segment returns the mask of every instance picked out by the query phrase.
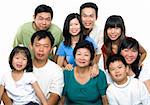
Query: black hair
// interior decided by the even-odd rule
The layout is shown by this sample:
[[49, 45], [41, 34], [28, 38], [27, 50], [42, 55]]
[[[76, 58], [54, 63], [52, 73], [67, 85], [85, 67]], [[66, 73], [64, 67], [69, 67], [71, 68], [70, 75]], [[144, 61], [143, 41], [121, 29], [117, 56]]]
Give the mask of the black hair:
[[82, 11], [84, 8], [93, 8], [95, 10], [96, 16], [96, 20], [98, 16], [98, 7], [95, 3], [91, 2], [87, 2], [83, 4], [80, 6], [80, 15]]
[[91, 60], [92, 61], [94, 59], [95, 53], [94, 47], [92, 43], [86, 40], [80, 42], [78, 42], [75, 47], [73, 53], [74, 59], [75, 57], [75, 55], [78, 49], [81, 48], [86, 48], [90, 51], [91, 55], [90, 61]]
[[139, 44], [137, 40], [131, 37], [126, 37], [119, 46], [118, 50], [118, 54], [122, 54], [121, 53], [122, 50], [128, 48], [126, 49], [131, 49], [132, 48], [138, 52], [138, 55], [135, 61], [130, 65], [129, 65], [134, 73], [135, 73], [136, 76], [134, 77], [138, 78], [139, 75], [141, 70], [139, 70], [139, 62], [140, 58], [139, 51]]
[[119, 54], [113, 54], [115, 55], [110, 55], [107, 60], [106, 65], [109, 73], [110, 73], [109, 68], [110, 63], [112, 63], [116, 61], [121, 61], [126, 67], [127, 65], [127, 64], [123, 56]]
[[53, 46], [54, 42], [54, 38], [52, 34], [51, 33], [51, 32], [44, 30], [39, 30], [41, 31], [37, 31], [32, 35], [31, 39], [31, 43], [33, 46], [34, 41], [37, 36], [38, 40], [40, 40], [44, 38], [48, 37], [51, 43], [51, 48]]
[[64, 41], [64, 45], [69, 46], [71, 46], [71, 36], [72, 36], [69, 31], [70, 23], [71, 20], [76, 18], [79, 22], [80, 26], [80, 30], [81, 29], [79, 33], [80, 36], [79, 41], [81, 41], [85, 39], [86, 35], [83, 35], [83, 27], [80, 16], [78, 13], [72, 13], [68, 15], [65, 20], [63, 30]]
[[104, 30], [104, 44], [107, 49], [107, 52], [106, 52], [108, 56], [111, 55], [112, 49], [112, 42], [110, 38], [108, 37], [107, 32], [108, 27], [109, 28], [113, 28], [117, 27], [121, 28], [121, 34], [117, 40], [118, 40], [118, 46], [125, 37], [125, 31], [126, 31], [123, 18], [119, 15], [110, 15], [112, 16], [108, 17], [105, 23]]
[[51, 19], [53, 19], [53, 11], [51, 7], [44, 4], [40, 4], [42, 5], [37, 6], [34, 13], [35, 17], [36, 17], [38, 13], [45, 12], [52, 14], [51, 15]]
[[13, 60], [13, 58], [16, 54], [21, 53], [22, 53], [26, 56], [27, 60], [27, 64], [25, 68], [23, 69], [27, 71], [25, 72], [32, 72], [33, 70], [33, 68], [31, 56], [29, 49], [26, 47], [16, 46], [11, 52], [9, 58], [9, 64], [11, 69], [14, 70], [15, 70], [15, 69], [12, 64]]

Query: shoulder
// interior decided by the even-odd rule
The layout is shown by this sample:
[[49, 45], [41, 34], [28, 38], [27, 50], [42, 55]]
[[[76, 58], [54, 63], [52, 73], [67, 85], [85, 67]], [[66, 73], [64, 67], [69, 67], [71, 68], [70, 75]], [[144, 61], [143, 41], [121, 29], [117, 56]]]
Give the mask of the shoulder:
[[33, 29], [32, 22], [28, 22], [23, 24], [18, 28], [21, 30], [29, 30]]
[[106, 78], [106, 76], [104, 72], [100, 69], [99, 70], [99, 75], [97, 75], [101, 78]]
[[50, 28], [51, 32], [53, 30], [57, 30], [55, 31], [61, 32], [60, 26], [59, 28], [56, 24], [51, 24]]
[[52, 71], [57, 72], [62, 72], [63, 71], [61, 67], [57, 64], [54, 62], [50, 60], [48, 60], [48, 65], [51, 69]]

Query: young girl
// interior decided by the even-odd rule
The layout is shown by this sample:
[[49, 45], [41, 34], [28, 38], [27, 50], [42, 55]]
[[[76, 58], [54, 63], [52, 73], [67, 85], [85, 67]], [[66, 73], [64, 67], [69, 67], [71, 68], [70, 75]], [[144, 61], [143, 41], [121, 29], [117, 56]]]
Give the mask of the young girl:
[[33, 69], [31, 56], [29, 51], [28, 48], [24, 47], [16, 46], [12, 51], [9, 57], [9, 62], [10, 68], [13, 70], [10, 72], [4, 73], [4, 74], [1, 81], [0, 82], [0, 101], [4, 91], [5, 88], [8, 95], [12, 100], [13, 101], [13, 105], [39, 105], [37, 100], [36, 95], [40, 100], [42, 104], [43, 105], [47, 105], [47, 102], [45, 97], [38, 84], [36, 79], [32, 73]]
[[[117, 15], [113, 15], [109, 17], [106, 21], [104, 29], [104, 45], [102, 47], [102, 51], [104, 59], [104, 69], [106, 69], [106, 63], [108, 56], [112, 55], [117, 53], [118, 49], [118, 47], [122, 41], [126, 38], [125, 33], [126, 31], [123, 18], [121, 16]], [[146, 57], [146, 53], [145, 49], [141, 46], [140, 45], [139, 51], [140, 57], [140, 61], [139, 65], [141, 65], [141, 64], [145, 58]]]

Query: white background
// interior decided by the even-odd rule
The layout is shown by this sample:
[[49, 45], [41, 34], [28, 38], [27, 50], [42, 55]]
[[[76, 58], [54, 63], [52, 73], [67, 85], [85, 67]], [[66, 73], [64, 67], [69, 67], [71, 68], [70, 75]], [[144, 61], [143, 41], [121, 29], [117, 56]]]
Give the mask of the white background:
[[127, 36], [131, 36], [137, 39], [143, 47], [147, 50], [147, 51], [149, 55], [150, 49], [149, 44], [150, 27], [150, 7], [148, 1], [149, 0], [4, 0], [0, 1], [0, 35], [1, 39], [0, 44], [0, 74], [4, 71], [8, 70], [9, 67], [8, 62], [8, 57], [12, 49], [12, 45], [15, 34], [19, 26], [26, 22], [34, 20], [33, 19], [33, 17], [34, 11], [37, 5], [42, 4], [46, 4], [52, 7], [52, 8], [54, 12], [54, 18], [52, 22], [58, 25], [62, 29], [65, 17], [70, 13], [75, 12], [79, 12], [79, 8], [82, 3], [89, 1], [95, 2], [98, 5], [99, 9], [99, 17], [97, 23], [100, 27], [102, 30], [103, 28], [106, 20], [108, 16], [113, 15], [121, 15], [123, 18], [125, 22]]

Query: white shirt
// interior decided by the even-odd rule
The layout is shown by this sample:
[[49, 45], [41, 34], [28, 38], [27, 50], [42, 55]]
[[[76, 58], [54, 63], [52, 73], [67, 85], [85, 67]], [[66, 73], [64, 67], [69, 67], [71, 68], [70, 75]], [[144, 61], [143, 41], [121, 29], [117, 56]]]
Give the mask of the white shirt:
[[32, 89], [32, 84], [36, 82], [37, 80], [33, 74], [32, 72], [24, 72], [24, 73], [20, 80], [16, 81], [14, 81], [14, 79], [12, 77], [12, 72], [7, 72], [5, 73], [4, 74], [2, 80], [0, 84], [4, 86], [7, 91], [8, 96], [13, 100], [13, 105], [23, 105], [29, 103], [30, 101], [37, 102], [39, 101], [36, 100], [36, 96], [33, 87]]
[[63, 70], [55, 63], [49, 60], [48, 61], [44, 67], [39, 68], [33, 67], [33, 71], [35, 75], [36, 76], [41, 89], [42, 89], [43, 92], [46, 97], [48, 98], [51, 92], [59, 95], [60, 96], [61, 96], [64, 84], [63, 74]]
[[89, 33], [89, 36], [94, 40], [98, 47], [97, 52], [97, 54], [102, 54], [101, 48], [103, 44], [103, 35], [101, 29], [100, 31], [100, 27], [99, 27], [95, 24], [93, 27], [92, 31]]
[[108, 98], [109, 104], [110, 105], [150, 105], [150, 94], [149, 94], [147, 89], [144, 84], [145, 83], [143, 83], [137, 79], [133, 78], [129, 78], [128, 76], [128, 80], [125, 84], [121, 85], [117, 85], [116, 83], [110, 84], [108, 88], [107, 89], [106, 93]]

